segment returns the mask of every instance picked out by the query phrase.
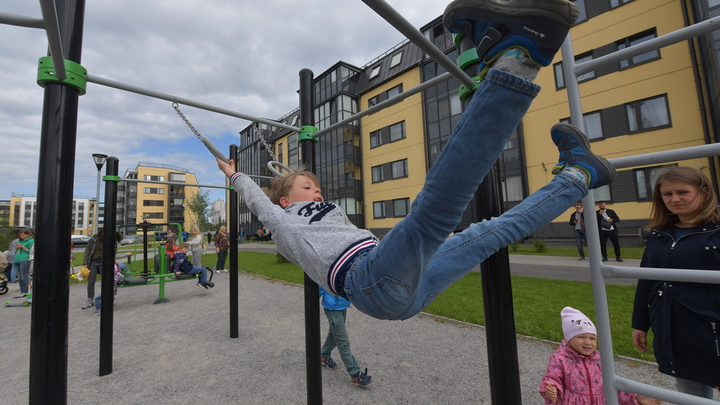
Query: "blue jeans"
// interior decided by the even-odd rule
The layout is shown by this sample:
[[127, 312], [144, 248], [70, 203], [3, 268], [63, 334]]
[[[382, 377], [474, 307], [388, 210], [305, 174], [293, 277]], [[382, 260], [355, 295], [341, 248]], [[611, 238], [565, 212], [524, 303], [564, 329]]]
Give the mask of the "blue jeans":
[[560, 215], [588, 192], [587, 185], [574, 176], [560, 173], [547, 185], [531, 195], [520, 204], [499, 217], [473, 224], [462, 232], [446, 238], [458, 225], [466, 208], [478, 186], [500, 155], [509, 139], [540, 89], [536, 84], [491, 68], [485, 80], [479, 87], [437, 160], [426, 176], [424, 187], [413, 202], [411, 212], [389, 232], [375, 248], [354, 261], [347, 272], [343, 293], [360, 311], [380, 319], [409, 319], [428, 305], [443, 291], [471, 271], [474, 267], [502, 248], [534, 232]]
[[688, 394], [709, 399], [714, 399], [714, 392], [712, 387], [703, 384], [698, 382], [680, 378], [675, 377], [676, 388], [679, 392]]
[[198, 266], [193, 266], [191, 270], [187, 272], [183, 272], [183, 274], [192, 274], [201, 273], [200, 276], [199, 282], [204, 285], [206, 283], [207, 279], [207, 271], [204, 267]]
[[351, 377], [360, 372], [360, 367], [356, 359], [350, 349], [350, 343], [345, 324], [347, 314], [347, 310], [334, 311], [323, 308], [328, 320], [329, 326], [328, 334], [321, 349], [321, 357], [327, 358], [331, 356], [333, 349], [337, 347], [346, 370]]
[[27, 261], [15, 262], [13, 264], [13, 269], [17, 275], [21, 294], [27, 294], [29, 291], [30, 277], [29, 279], [30, 260], [25, 260]]
[[13, 283], [16, 282], [17, 282], [17, 271], [15, 265], [14, 267], [14, 263], [10, 263], [10, 269], [9, 281]]
[[582, 230], [575, 230], [575, 235], [576, 243], [580, 258], [584, 258], [585, 256], [583, 249], [583, 240], [584, 242], [587, 247], [586, 231]]

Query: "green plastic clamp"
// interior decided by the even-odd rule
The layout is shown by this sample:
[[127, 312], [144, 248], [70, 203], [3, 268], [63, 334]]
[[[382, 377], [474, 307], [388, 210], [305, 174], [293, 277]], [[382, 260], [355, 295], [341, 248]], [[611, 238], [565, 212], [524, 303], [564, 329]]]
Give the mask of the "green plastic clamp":
[[469, 66], [476, 63], [480, 63], [476, 48], [472, 48], [467, 50], [458, 56], [457, 61], [457, 65], [463, 70]]
[[311, 140], [317, 143], [319, 140], [313, 136], [314, 134], [318, 132], [318, 128], [313, 126], [300, 126], [300, 131], [298, 134], [298, 142], [306, 140]]
[[118, 182], [122, 180], [121, 179], [119, 176], [108, 175], [104, 175], [106, 176], [103, 176], [103, 180], [106, 181], [114, 181]]
[[230, 185], [226, 187], [228, 188], [226, 189], [230, 190], [234, 190], [234, 186]]
[[461, 33], [454, 33], [453, 36], [453, 41], [456, 46], [456, 47], [460, 48], [461, 40], [462, 42], [463, 34]]
[[87, 81], [88, 79], [87, 70], [79, 64], [69, 60], [64, 60], [65, 68], [68, 77], [64, 80], [56, 79], [54, 65], [51, 57], [40, 57], [39, 62], [37, 80], [38, 85], [44, 88], [48, 83], [58, 83], [65, 84], [78, 90], [80, 95], [84, 95], [86, 92]]
[[471, 90], [466, 85], [462, 84], [459, 87], [459, 95], [461, 102], [465, 102], [468, 96], [469, 96], [475, 92], [479, 86], [482, 81], [478, 76], [476, 76], [471, 79], [476, 83]]

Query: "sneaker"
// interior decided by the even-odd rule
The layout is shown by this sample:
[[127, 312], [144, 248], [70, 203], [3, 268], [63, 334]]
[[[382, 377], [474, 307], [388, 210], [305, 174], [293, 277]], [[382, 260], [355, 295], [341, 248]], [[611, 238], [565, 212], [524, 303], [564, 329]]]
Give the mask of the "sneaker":
[[331, 357], [323, 358], [325, 357], [321, 358], [321, 365], [333, 370], [337, 368], [337, 364]]
[[100, 316], [101, 314], [101, 310], [96, 310], [96, 316]]
[[477, 50], [477, 55], [480, 61], [479, 72], [479, 79], [483, 79], [492, 63], [507, 50], [513, 48], [522, 48], [533, 62], [541, 66], [548, 66], [564, 41], [570, 28], [575, 23], [580, 11], [578, 6], [567, 0], [455, 0], [446, 7], [443, 17], [443, 23], [449, 32], [464, 35], [471, 35]]
[[607, 258], [603, 258], [602, 261], [602, 262], [606, 262], [609, 260]]
[[94, 306], [94, 302], [90, 300], [89, 300], [80, 308], [83, 309], [83, 310]]
[[588, 188], [593, 189], [612, 183], [616, 177], [616, 172], [614, 168], [607, 160], [600, 156], [592, 153], [588, 139], [578, 128], [569, 124], [561, 123], [554, 125], [551, 129], [551, 136], [560, 153], [559, 158], [559, 163], [552, 169], [552, 174], [557, 174], [563, 170], [566, 166], [576, 167], [586, 172]]
[[586, 260], [585, 259], [585, 257], [581, 257], [577, 260], [582, 261]]
[[359, 387], [364, 388], [368, 387], [371, 383], [372, 377], [368, 375], [367, 374], [367, 369], [366, 367], [364, 374], [363, 372], [359, 372], [354, 377], [353, 375], [352, 380], [354, 385]]
[[195, 284], [199, 287], [207, 289], [209, 288], [205, 285], [199, 282], [198, 282]]
[[617, 259], [616, 257], [616, 261], [619, 262], [624, 262], [624, 261], [623, 259], [618, 257]]
[[209, 281], [205, 283], [206, 288], [209, 287], [209, 288], [213, 288], [215, 284], [212, 282]]

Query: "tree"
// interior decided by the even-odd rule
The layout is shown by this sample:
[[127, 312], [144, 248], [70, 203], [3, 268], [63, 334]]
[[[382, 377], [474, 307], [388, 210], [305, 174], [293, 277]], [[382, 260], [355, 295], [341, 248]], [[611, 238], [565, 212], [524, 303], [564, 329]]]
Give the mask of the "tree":
[[204, 192], [197, 190], [199, 191], [185, 200], [185, 207], [193, 213], [196, 219], [196, 225], [201, 231], [208, 228], [209, 223], [208, 218], [210, 208], [209, 191]]

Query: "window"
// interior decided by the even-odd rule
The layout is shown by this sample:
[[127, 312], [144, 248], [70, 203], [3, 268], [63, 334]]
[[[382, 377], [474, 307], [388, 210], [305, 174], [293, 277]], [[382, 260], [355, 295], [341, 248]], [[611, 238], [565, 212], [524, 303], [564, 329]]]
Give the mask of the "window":
[[[553, 65], [556, 85], [557, 91], [566, 87], [564, 80], [564, 69], [561, 61]], [[589, 52], [582, 55], [575, 56], [575, 60], [576, 64], [592, 60], [593, 58], [592, 52]], [[595, 78], [596, 76], [595, 71], [591, 71], [577, 77], [578, 83], [584, 82]]]
[[143, 206], [164, 206], [164, 201], [162, 200], [143, 200]]
[[384, 181], [382, 166], [376, 166], [371, 168], [372, 174], [372, 181], [373, 183], [380, 182]]
[[407, 158], [399, 161], [393, 162], [391, 164], [391, 169], [392, 179], [402, 178], [403, 177], [407, 177]]
[[282, 163], [283, 161], [283, 144], [281, 143], [279, 143], [277, 149], [277, 157], [278, 161]]
[[390, 68], [392, 68], [400, 64], [402, 60], [403, 51], [398, 53], [392, 56], [390, 64]]
[[405, 121], [399, 122], [370, 133], [370, 147], [373, 148], [386, 144], [394, 142], [405, 139], [406, 135], [405, 126]]
[[[583, 114], [584, 128], [584, 132], [590, 140], [596, 139], [600, 139], [604, 137], [603, 132], [601, 111], [594, 112]], [[570, 119], [564, 119], [560, 122], [570, 123]]]
[[390, 137], [390, 142], [394, 142], [405, 138], [405, 125], [404, 121], [399, 123], [394, 124], [389, 127]]
[[409, 212], [409, 198], [398, 199], [373, 202], [373, 217], [377, 219], [386, 218], [392, 218], [405, 217]]
[[580, 9], [578, 17], [576, 21], [576, 25], [587, 20], [588, 19], [586, 7], [586, 4], [585, 4], [587, 0], [577, 0], [573, 2], [580, 8], [578, 9]]
[[368, 108], [373, 106], [401, 93], [402, 93], [403, 89], [402, 84], [394, 87], [386, 91], [382, 92], [374, 97], [368, 99]]
[[164, 217], [164, 213], [147, 213], [143, 214], [144, 219], [145, 218], [151, 219], [163, 219]]
[[632, 1], [633, 0], [610, 0], [610, 5], [611, 9], [614, 8], [616, 8], [620, 6], [628, 3]]
[[643, 168], [634, 170], [634, 176], [637, 201], [651, 201], [655, 184], [659, 175], [665, 170], [671, 167], [678, 166], [676, 165], [670, 165], [668, 166], [663, 166]]
[[370, 74], [369, 79], [371, 80], [378, 76], [380, 72], [381, 67], [382, 66], [378, 65], [374, 67], [373, 67]]
[[145, 175], [144, 176], [144, 180], [155, 181], [164, 181], [165, 177], [163, 176]]
[[658, 97], [637, 101], [632, 103], [626, 104], [626, 108], [628, 120], [628, 128], [631, 133], [636, 132], [642, 132], [650, 129], [670, 126], [670, 119], [666, 94]]
[[371, 168], [372, 180], [373, 183], [381, 182], [387, 180], [392, 180], [407, 177], [408, 173], [407, 159], [404, 159], [376, 166]]
[[610, 185], [606, 185], [601, 187], [591, 190], [595, 201], [604, 201], [608, 202], [612, 201], [610, 190]]
[[384, 207], [385, 205], [383, 201], [378, 201], [380, 202], [374, 202], [373, 205], [373, 214], [374, 218], [385, 218], [385, 214]]
[[145, 187], [144, 189], [144, 193], [149, 194], [164, 194], [164, 191], [166, 191], [162, 188], [155, 188]]
[[185, 182], [185, 174], [183, 173], [170, 173], [169, 176], [170, 181], [173, 182]]
[[[632, 57], [631, 59], [627, 59], [620, 61], [620, 69], [626, 69], [661, 58], [659, 50], [654, 50]], [[648, 41], [657, 37], [654, 29], [652, 32], [647, 32], [626, 38], [617, 43], [617, 49], [619, 50]]]

